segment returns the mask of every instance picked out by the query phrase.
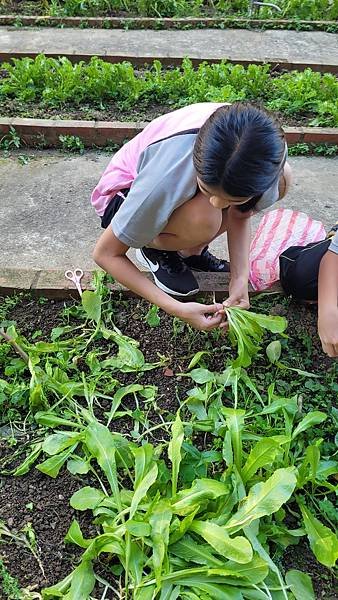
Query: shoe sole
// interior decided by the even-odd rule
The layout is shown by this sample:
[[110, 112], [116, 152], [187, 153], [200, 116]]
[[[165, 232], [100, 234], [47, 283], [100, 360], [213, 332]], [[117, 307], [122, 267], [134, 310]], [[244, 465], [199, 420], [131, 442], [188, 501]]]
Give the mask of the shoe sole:
[[199, 292], [199, 288], [197, 288], [184, 294], [176, 291], [177, 290], [172, 290], [159, 281], [155, 273], [152, 269], [152, 264], [143, 254], [140, 249], [136, 249], [136, 258], [139, 263], [149, 269], [154, 279], [156, 286], [163, 291], [171, 295], [175, 296], [186, 297], [195, 294]]

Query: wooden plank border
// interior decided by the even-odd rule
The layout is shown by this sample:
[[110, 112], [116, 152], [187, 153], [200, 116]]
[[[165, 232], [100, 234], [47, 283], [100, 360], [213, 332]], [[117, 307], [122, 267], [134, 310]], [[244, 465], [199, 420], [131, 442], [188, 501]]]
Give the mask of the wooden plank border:
[[[63, 270], [57, 269], [44, 270], [32, 269], [14, 269], [0, 269], [0, 296], [6, 296], [24, 292], [29, 292], [34, 296], [42, 296], [54, 299], [79, 298], [78, 293], [74, 286], [74, 284], [65, 278]], [[215, 292], [221, 295], [228, 292], [230, 277], [229, 273], [202, 273], [196, 272], [195, 275], [200, 287], [200, 292], [204, 294], [216, 291]], [[81, 284], [83, 290], [89, 290], [93, 289], [91, 284], [93, 271], [85, 271]], [[134, 295], [126, 288], [117, 282], [113, 284], [108, 284], [108, 288], [113, 292], [122, 292], [128, 295]], [[266, 292], [276, 293], [283, 291], [278, 281]], [[143, 272], [150, 279], [152, 279], [151, 273]], [[252, 294], [256, 293], [250, 286], [249, 290]]]

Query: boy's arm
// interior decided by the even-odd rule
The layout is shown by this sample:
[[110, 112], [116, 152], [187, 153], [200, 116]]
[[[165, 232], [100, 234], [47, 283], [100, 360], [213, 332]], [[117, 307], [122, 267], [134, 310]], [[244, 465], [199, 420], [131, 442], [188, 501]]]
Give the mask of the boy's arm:
[[224, 303], [225, 306], [239, 306], [246, 309], [250, 307], [248, 291], [249, 267], [249, 253], [251, 232], [250, 223], [250, 219], [251, 213], [241, 213], [233, 207], [229, 207], [227, 217], [227, 234], [231, 274], [231, 278], [229, 286], [229, 297]]
[[338, 254], [333, 251], [328, 250], [321, 260], [319, 271], [318, 288], [318, 333], [322, 343], [323, 351], [331, 357], [338, 357]]
[[150, 302], [158, 306], [171, 315], [181, 318], [197, 329], [206, 330], [212, 329], [220, 324], [222, 317], [218, 312], [222, 309], [222, 304], [205, 305], [194, 302], [183, 303], [171, 297], [160, 289], [142, 274], [136, 266], [130, 261], [126, 255], [128, 246], [119, 241], [113, 232], [110, 226], [103, 233], [99, 239], [94, 250], [94, 259], [97, 264], [108, 273], [112, 275], [117, 281], [124, 285], [129, 289]]
[[[242, 214], [234, 205], [228, 209], [228, 220], [227, 231], [231, 273], [231, 281], [229, 287], [229, 297], [224, 303], [226, 306], [237, 305], [243, 308], [249, 308], [248, 284], [249, 274], [249, 270], [250, 228], [250, 218], [254, 211], [252, 210]], [[286, 162], [278, 184], [278, 199], [282, 199], [288, 192], [292, 181], [292, 172], [289, 164]]]

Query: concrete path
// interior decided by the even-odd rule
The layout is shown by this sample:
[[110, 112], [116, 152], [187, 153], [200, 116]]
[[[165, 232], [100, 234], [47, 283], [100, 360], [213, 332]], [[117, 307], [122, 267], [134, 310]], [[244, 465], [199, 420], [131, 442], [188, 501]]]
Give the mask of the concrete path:
[[[27, 164], [21, 165], [16, 156], [0, 159], [0, 219], [1, 227], [0, 250], [0, 268], [12, 268], [16, 267], [41, 269], [56, 268], [64, 269], [79, 265], [85, 270], [95, 268], [91, 256], [95, 242], [102, 230], [89, 202], [90, 193], [110, 159], [107, 154], [89, 152], [82, 156], [66, 156], [56, 152], [37, 152]], [[278, 205], [301, 210], [322, 221], [327, 229], [338, 217], [338, 159], [312, 158], [290, 158], [294, 173], [294, 184], [289, 196]], [[226, 240], [223, 236], [211, 246], [218, 256], [226, 256]], [[253, 231], [257, 226], [260, 216], [253, 219]]]
[[65, 55], [71, 58], [78, 56], [85, 58], [96, 55], [114, 62], [118, 60], [131, 59], [139, 63], [156, 58], [169, 63], [187, 56], [196, 61], [228, 59], [233, 62], [268, 62], [275, 65], [280, 64], [287, 68], [303, 68], [307, 65], [323, 70], [338, 71], [338, 35], [321, 32], [305, 32], [274, 30], [262, 31], [236, 30], [198, 30], [176, 31], [116, 30], [37, 28], [18, 28], [0, 27], [0, 60], [6, 59], [10, 55], [23, 56], [28, 55], [33, 56], [43, 52], [52, 56]]

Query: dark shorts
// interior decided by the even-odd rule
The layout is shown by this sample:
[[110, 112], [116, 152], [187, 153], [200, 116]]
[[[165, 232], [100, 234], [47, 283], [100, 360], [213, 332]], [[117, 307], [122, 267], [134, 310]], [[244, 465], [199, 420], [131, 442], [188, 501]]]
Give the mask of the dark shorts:
[[[104, 214], [101, 218], [101, 227], [106, 229], [111, 222], [113, 218], [120, 208], [125, 198], [118, 194], [116, 194], [111, 200], [107, 206], [105, 210]], [[125, 197], [129, 194], [129, 188], [121, 190], [121, 192]]]
[[304, 247], [298, 246], [294, 246], [290, 247], [281, 254], [279, 259], [280, 265], [280, 281], [285, 293], [292, 296], [296, 299], [301, 300], [318, 301], [318, 283], [319, 269], [321, 260], [331, 244], [332, 239], [325, 239], [319, 242], [311, 243]]

